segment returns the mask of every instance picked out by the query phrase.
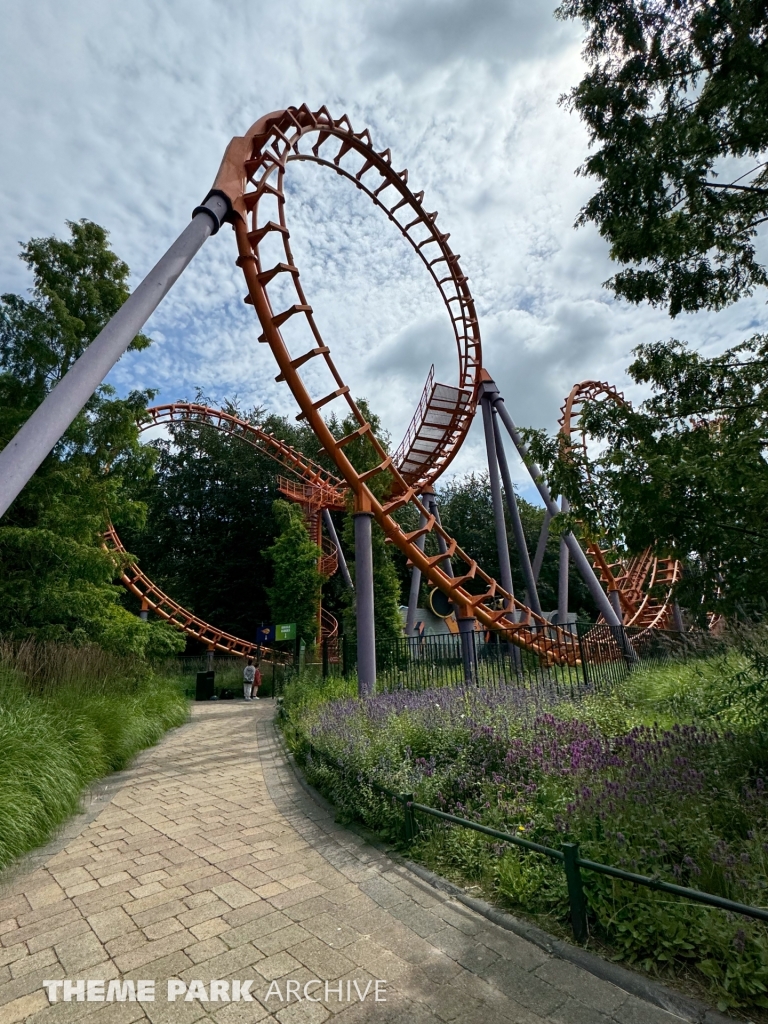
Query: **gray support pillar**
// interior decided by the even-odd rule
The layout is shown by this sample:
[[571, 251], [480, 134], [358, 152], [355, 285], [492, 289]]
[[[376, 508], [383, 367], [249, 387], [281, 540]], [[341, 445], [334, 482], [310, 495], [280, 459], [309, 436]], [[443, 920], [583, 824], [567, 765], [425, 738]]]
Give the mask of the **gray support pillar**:
[[[573, 533], [568, 533], [564, 539], [576, 567], [588, 588], [599, 610], [609, 625], [618, 627], [622, 624], [617, 617], [610, 602], [586, 556]], [[530, 460], [527, 449], [501, 397], [495, 401], [495, 407], [526, 466], [552, 518], [558, 514], [558, 509], [545, 482], [540, 468]]]
[[535, 613], [541, 617], [542, 613], [538, 595], [536, 583], [531, 564], [515, 494], [504, 449], [497, 415], [494, 409], [493, 416], [494, 437], [496, 452], [511, 520], [521, 568], [526, 583], [527, 597], [527, 602]]
[[362, 697], [372, 695], [375, 689], [376, 675], [376, 658], [372, 550], [372, 513], [368, 512], [353, 513], [355, 536], [355, 556], [356, 584], [355, 588], [356, 608], [358, 693]]
[[[496, 544], [502, 585], [509, 594], [514, 596], [512, 575], [500, 482], [495, 440], [492, 401], [481, 387], [481, 405], [488, 464], [490, 485], [494, 516]], [[514, 604], [510, 602], [510, 611], [514, 611]]]
[[459, 617], [458, 624], [460, 637], [465, 686], [473, 686], [477, 684], [475, 638], [475, 617]]
[[0, 453], [0, 516], [2, 516], [57, 443], [113, 366], [123, 354], [167, 293], [208, 237], [217, 231], [220, 223], [230, 210], [229, 200], [222, 194], [214, 193], [194, 212], [192, 221], [104, 328]]
[[148, 621], [148, 609], [142, 609], [139, 614], [140, 619], [145, 622]]
[[348, 589], [354, 590], [354, 587], [333, 520], [328, 509], [323, 509], [323, 522], [327, 532], [331, 540], [337, 548], [337, 555], [339, 567], [344, 582]]
[[548, 509], [545, 509], [545, 513], [532, 566], [532, 571], [534, 580], [537, 584], [538, 581], [549, 536], [549, 528], [552, 518], [552, 516]]
[[[561, 536], [559, 558], [558, 589], [558, 608], [557, 619], [559, 624], [564, 626], [567, 622], [569, 595], [569, 551], [565, 540]], [[565, 496], [561, 496], [561, 512], [569, 512], [569, 502]]]
[[608, 594], [609, 600], [619, 620], [623, 622], [623, 611], [621, 605], [621, 601], [619, 593], [617, 590], [611, 590]]
[[677, 601], [673, 601], [672, 608], [672, 612], [674, 628], [681, 634], [685, 632], [685, 627], [680, 607]]
[[[411, 571], [411, 577], [408, 606], [406, 619], [405, 632], [408, 637], [414, 636], [416, 614], [421, 582], [421, 571], [418, 567], [414, 565]], [[417, 538], [416, 544], [420, 551], [424, 551], [426, 535], [424, 534]], [[419, 529], [422, 529], [426, 524], [427, 520], [422, 512], [419, 519]]]

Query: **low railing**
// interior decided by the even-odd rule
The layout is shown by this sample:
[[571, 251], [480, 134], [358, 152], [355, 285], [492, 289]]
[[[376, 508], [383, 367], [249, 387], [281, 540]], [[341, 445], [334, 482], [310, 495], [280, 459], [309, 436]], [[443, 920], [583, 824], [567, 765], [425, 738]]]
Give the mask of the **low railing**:
[[[693, 655], [713, 653], [722, 646], [718, 639], [705, 632], [680, 633], [676, 631], [648, 630], [590, 624], [576, 624], [567, 642], [579, 652], [576, 664], [569, 664], [565, 657], [548, 664], [539, 656], [516, 646], [502, 634], [469, 633], [463, 638], [451, 633], [418, 637], [406, 637], [376, 643], [377, 691], [472, 685], [489, 688], [512, 686], [573, 695], [586, 690], [600, 692], [610, 690], [627, 677], [632, 667], [622, 652], [631, 647], [639, 657], [635, 664], [681, 661]], [[336, 640], [323, 661], [324, 675], [353, 674], [356, 667], [356, 643], [342, 636]], [[469, 659], [465, 657], [462, 642], [470, 646]], [[467, 679], [467, 664], [471, 665], [471, 679]]]
[[[398, 793], [370, 778], [363, 780], [370, 788], [403, 807], [402, 839], [407, 844], [413, 843], [420, 829], [416, 816], [416, 812], [483, 834], [506, 843], [547, 857], [563, 865], [566, 877], [571, 924], [575, 940], [582, 942], [588, 936], [588, 903], [581, 874], [583, 869], [733, 913], [768, 922], [768, 910], [743, 904], [719, 896], [636, 873], [581, 857], [578, 843], [564, 842], [559, 850], [440, 810], [417, 802], [412, 794]], [[319, 759], [337, 770], [345, 771], [345, 765], [309, 744], [310, 757]], [[284, 713], [281, 703], [280, 714]]]

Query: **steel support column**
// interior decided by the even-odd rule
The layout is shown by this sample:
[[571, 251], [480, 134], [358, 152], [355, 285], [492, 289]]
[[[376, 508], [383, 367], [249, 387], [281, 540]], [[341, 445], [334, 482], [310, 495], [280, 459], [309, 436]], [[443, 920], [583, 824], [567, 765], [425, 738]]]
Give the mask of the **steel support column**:
[[521, 568], [526, 584], [527, 598], [526, 602], [537, 615], [542, 614], [536, 583], [531, 564], [520, 515], [512, 482], [497, 416], [494, 408], [493, 415], [493, 424], [496, 453], [512, 525]]
[[356, 610], [358, 696], [370, 696], [374, 692], [376, 680], [376, 645], [374, 611], [373, 569], [372, 550], [372, 512], [357, 512], [353, 514], [355, 538], [355, 558], [356, 584], [355, 588]]
[[348, 589], [354, 590], [354, 587], [339, 539], [338, 535], [329, 510], [327, 508], [322, 511], [324, 525], [331, 540], [337, 548], [337, 556], [339, 568], [344, 582]]
[[167, 293], [208, 237], [218, 230], [220, 223], [230, 210], [230, 202], [222, 193], [214, 193], [194, 212], [192, 221], [104, 328], [0, 453], [0, 517], [5, 512], [55, 446], [114, 365], [123, 354]]
[[672, 613], [674, 628], [682, 634], [685, 632], [685, 627], [680, 607], [676, 599], [672, 604]]
[[[563, 537], [561, 537], [559, 555], [558, 588], [558, 602], [557, 621], [559, 625], [565, 626], [567, 622], [569, 598], [569, 549]], [[570, 506], [567, 498], [563, 495], [561, 499], [561, 512], [568, 513]]]
[[[586, 556], [573, 533], [569, 533], [564, 536], [564, 540], [578, 570], [589, 590], [600, 612], [608, 624], [617, 627], [621, 625], [610, 602]], [[553, 519], [558, 513], [558, 509], [545, 482], [540, 467], [531, 461], [526, 447], [515, 424], [506, 408], [503, 399], [499, 396], [495, 403], [495, 407], [510, 436], [526, 466], [548, 511]]]
[[[481, 388], [481, 405], [492, 501], [494, 517], [496, 545], [502, 586], [510, 595], [514, 596], [513, 584], [505, 518], [501, 490], [494, 429], [492, 400], [483, 386]], [[514, 605], [510, 604], [510, 610], [514, 616]]]
[[[435, 493], [425, 494], [423, 503], [430, 513], [435, 516], [437, 524], [441, 524]], [[454, 574], [453, 566], [449, 556], [440, 564], [446, 575], [452, 578]], [[441, 554], [447, 555], [447, 546], [444, 538], [438, 532], [436, 538], [438, 550]]]
[[[414, 565], [411, 571], [411, 577], [408, 606], [406, 619], [405, 632], [408, 637], [414, 636], [415, 621], [421, 582], [421, 571], [418, 567]], [[416, 539], [416, 544], [420, 551], [424, 551], [426, 535], [423, 535]], [[427, 522], [426, 516], [422, 513], [419, 519], [419, 529], [423, 529]]]
[[551, 513], [546, 508], [532, 566], [532, 570], [534, 580], [538, 585], [538, 581], [549, 536], [549, 528], [552, 518]]
[[475, 618], [471, 616], [457, 616], [460, 637], [465, 686], [474, 686], [477, 682], [475, 638]]

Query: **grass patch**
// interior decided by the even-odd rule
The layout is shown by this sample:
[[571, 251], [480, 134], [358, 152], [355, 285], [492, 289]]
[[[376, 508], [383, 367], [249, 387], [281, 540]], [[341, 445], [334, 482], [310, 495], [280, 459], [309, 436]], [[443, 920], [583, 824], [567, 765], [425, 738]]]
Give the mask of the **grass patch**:
[[95, 647], [73, 648], [62, 645], [0, 642], [0, 867], [49, 839], [56, 827], [78, 810], [82, 790], [92, 781], [124, 767], [139, 750], [157, 743], [167, 729], [180, 725], [188, 718], [188, 704], [177, 680], [154, 672], [146, 663], [114, 657]]

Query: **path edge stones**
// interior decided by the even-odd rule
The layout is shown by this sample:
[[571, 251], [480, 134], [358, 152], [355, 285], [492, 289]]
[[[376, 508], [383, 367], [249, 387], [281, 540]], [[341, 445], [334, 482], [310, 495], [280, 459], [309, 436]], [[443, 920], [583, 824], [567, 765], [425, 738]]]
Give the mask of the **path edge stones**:
[[[549, 934], [543, 930], [487, 903], [470, 896], [459, 887], [426, 868], [409, 860], [385, 844], [373, 833], [358, 824], [343, 823], [343, 827], [363, 838], [368, 844], [436, 889], [446, 893], [484, 918], [530, 942], [555, 957], [568, 962], [646, 1002], [675, 1015], [688, 1024], [730, 1024], [743, 1019], [723, 1014], [698, 999], [686, 996], [661, 983], [645, 977]], [[275, 716], [272, 722], [278, 748], [291, 768], [298, 785], [336, 822], [338, 809], [307, 781], [294, 756], [288, 748]]]

